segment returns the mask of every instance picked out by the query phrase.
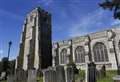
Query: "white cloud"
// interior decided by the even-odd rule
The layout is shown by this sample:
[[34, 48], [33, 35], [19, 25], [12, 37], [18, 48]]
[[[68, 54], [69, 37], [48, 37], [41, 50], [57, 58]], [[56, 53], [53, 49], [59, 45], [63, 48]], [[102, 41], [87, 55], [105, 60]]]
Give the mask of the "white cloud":
[[120, 23], [120, 22], [118, 19], [117, 21], [113, 19], [108, 15], [108, 11], [102, 10], [103, 9], [98, 9], [88, 14], [81, 18], [79, 19], [81, 20], [77, 21], [77, 23], [72, 24], [72, 28], [70, 28], [69, 33], [70, 38], [71, 37], [78, 36], [92, 32], [102, 29], [105, 29], [103, 28], [107, 26], [104, 25], [111, 25], [109, 26], [114, 25]]
[[111, 25], [115, 25], [120, 24], [120, 20], [116, 19], [118, 20], [114, 20], [111, 24]]

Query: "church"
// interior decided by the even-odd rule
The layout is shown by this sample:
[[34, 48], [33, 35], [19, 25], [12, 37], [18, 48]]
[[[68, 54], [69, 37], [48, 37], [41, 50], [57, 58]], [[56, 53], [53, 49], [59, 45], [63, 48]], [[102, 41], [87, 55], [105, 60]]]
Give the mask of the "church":
[[61, 65], [66, 66], [67, 64], [74, 63], [78, 69], [84, 69], [86, 68], [86, 64], [92, 61], [93, 62], [95, 63], [97, 68], [99, 69], [100, 68], [104, 65], [106, 66], [107, 70], [116, 70], [118, 65], [120, 64], [120, 26], [118, 25], [115, 26], [110, 29], [94, 33], [89, 34], [82, 36], [76, 37], [66, 40], [64, 40], [56, 42], [52, 42], [51, 33], [51, 14], [47, 12], [40, 8], [35, 8], [33, 11], [28, 14], [24, 22], [22, 34], [21, 32], [21, 38], [19, 50], [19, 54], [17, 58], [16, 65], [16, 69], [22, 69], [26, 70], [31, 69], [44, 69], [49, 67], [50, 66], [54, 66]]
[[102, 31], [94, 33], [89, 34], [84, 36], [75, 37], [70, 39], [57, 42], [53, 43], [53, 49], [52, 47], [53, 55], [53, 66], [58, 65], [62, 65], [64, 66], [71, 62], [71, 61], [76, 64], [77, 68], [84, 69], [86, 68], [86, 63], [89, 63], [91, 61], [95, 63], [97, 68], [98, 69], [105, 65], [107, 70], [116, 70], [118, 65], [119, 65], [120, 61], [120, 25], [115, 25], [117, 26], [114, 26], [110, 29], [109, 29]]

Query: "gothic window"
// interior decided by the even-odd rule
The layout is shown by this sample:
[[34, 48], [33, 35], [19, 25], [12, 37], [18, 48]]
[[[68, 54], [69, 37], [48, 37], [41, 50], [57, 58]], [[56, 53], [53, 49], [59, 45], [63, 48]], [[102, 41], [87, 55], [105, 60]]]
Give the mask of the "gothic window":
[[78, 63], [84, 63], [85, 61], [85, 51], [83, 46], [78, 46], [75, 50], [75, 62]]
[[108, 55], [106, 46], [102, 43], [99, 42], [95, 44], [93, 48], [94, 58], [95, 62], [104, 62], [108, 61]]
[[62, 49], [60, 56], [61, 62], [61, 64], [66, 64], [67, 62], [67, 49], [63, 48], [65, 49]]

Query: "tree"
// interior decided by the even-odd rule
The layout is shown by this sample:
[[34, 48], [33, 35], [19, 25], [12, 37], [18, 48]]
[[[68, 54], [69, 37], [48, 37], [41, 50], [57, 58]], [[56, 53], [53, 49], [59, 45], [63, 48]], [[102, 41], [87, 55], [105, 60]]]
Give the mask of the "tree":
[[112, 16], [116, 19], [119, 19], [120, 21], [120, 0], [105, 0], [105, 2], [99, 4], [99, 6], [103, 8], [104, 9], [108, 9], [112, 11], [113, 10], [114, 11], [114, 15]]

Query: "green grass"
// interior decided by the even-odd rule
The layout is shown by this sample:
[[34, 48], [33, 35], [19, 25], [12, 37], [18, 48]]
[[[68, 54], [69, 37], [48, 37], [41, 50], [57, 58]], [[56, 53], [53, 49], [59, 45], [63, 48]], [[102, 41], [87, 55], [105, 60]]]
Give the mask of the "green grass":
[[[102, 79], [97, 79], [97, 82], [114, 82], [112, 78], [117, 75], [117, 72], [114, 70], [108, 70], [110, 71], [106, 71], [106, 77], [100, 78]], [[75, 75], [75, 79], [76, 81], [79, 77], [79, 79], [84, 79], [85, 77], [85, 70], [79, 70], [79, 74], [77, 75]]]
[[117, 72], [115, 70], [111, 70], [106, 72], [106, 77], [102, 78], [97, 80], [97, 82], [114, 82], [112, 78], [116, 75], [117, 75]]
[[77, 82], [78, 79], [85, 79], [85, 70], [79, 70], [79, 74], [75, 75], [75, 82]]
[[37, 78], [38, 82], [43, 82], [43, 77], [39, 77]]

